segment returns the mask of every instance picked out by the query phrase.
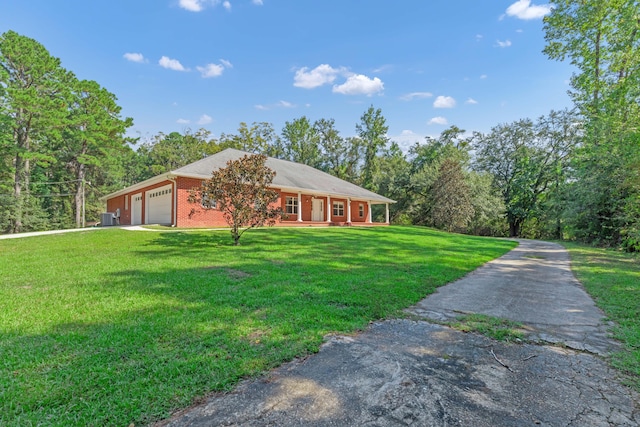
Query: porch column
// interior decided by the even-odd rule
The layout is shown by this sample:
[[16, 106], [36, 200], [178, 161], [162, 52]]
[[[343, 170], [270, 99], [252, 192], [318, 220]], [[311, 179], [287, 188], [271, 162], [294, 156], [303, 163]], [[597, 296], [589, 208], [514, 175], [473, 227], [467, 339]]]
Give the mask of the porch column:
[[385, 222], [388, 224], [390, 222], [389, 207], [389, 203], [386, 203], [385, 216]]
[[347, 200], [347, 223], [351, 223], [351, 200], [349, 197]]
[[298, 222], [302, 222], [302, 201], [301, 192], [298, 192], [297, 203], [297, 220]]
[[371, 203], [369, 200], [367, 203], [368, 207], [367, 218], [367, 222], [369, 223], [372, 223]]
[[332, 208], [330, 196], [327, 196], [327, 222], [331, 222], [332, 221], [331, 217], [332, 213]]

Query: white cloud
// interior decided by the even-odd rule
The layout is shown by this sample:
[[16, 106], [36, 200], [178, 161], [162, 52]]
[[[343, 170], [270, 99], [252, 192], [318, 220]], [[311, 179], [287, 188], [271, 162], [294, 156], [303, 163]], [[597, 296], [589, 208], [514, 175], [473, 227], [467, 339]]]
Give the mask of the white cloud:
[[143, 55], [144, 54], [138, 53], [126, 53], [122, 56], [129, 61], [133, 62], [142, 63], [146, 62], [146, 60]]
[[159, 61], [159, 65], [165, 68], [177, 71], [188, 71], [178, 60], [174, 59], [172, 59], [166, 56], [162, 56], [160, 60]]
[[465, 102], [465, 104], [473, 105], [478, 104], [478, 100], [477, 102], [476, 100], [472, 98], [468, 98]]
[[373, 70], [371, 70], [375, 73], [381, 73], [393, 70], [394, 66], [390, 64], [385, 64]]
[[211, 117], [206, 114], [203, 114], [199, 119], [197, 123], [197, 124], [201, 125], [205, 125], [210, 123], [214, 120]]
[[434, 108], [451, 108], [455, 107], [456, 103], [455, 99], [453, 97], [447, 96], [438, 96], [434, 102], [433, 105]]
[[322, 64], [310, 71], [306, 66], [296, 71], [294, 78], [294, 86], [309, 89], [315, 88], [327, 84], [333, 83], [337, 76], [345, 70], [341, 69], [336, 69], [327, 64]]
[[509, 6], [506, 11], [506, 15], [518, 18], [518, 19], [527, 20], [538, 19], [543, 17], [551, 12], [551, 8], [550, 5], [532, 5], [530, 0], [519, 0]]
[[[217, 6], [221, 4], [223, 8], [229, 11], [232, 9], [232, 3], [228, 0], [220, 1], [222, 0], [179, 0], [179, 7], [192, 12], [199, 12], [203, 11], [207, 7]], [[262, 4], [262, 0], [253, 0], [253, 4]]]
[[201, 0], [179, 0], [179, 6], [184, 9], [190, 11], [195, 12], [199, 12], [203, 10], [203, 1]]
[[486, 74], [482, 74], [480, 77], [480, 79], [486, 79], [488, 76]]
[[180, 118], [176, 121], [179, 124], [189, 124], [191, 120]]
[[483, 39], [483, 35], [479, 34], [475, 34], [477, 35], [475, 37], [477, 41], [479, 41]]
[[275, 108], [294, 108], [297, 106], [296, 105], [292, 103], [287, 101], [282, 100], [274, 104], [265, 105], [263, 104], [257, 104], [253, 107], [255, 108], [262, 111], [267, 111], [271, 110]]
[[287, 108], [294, 108], [295, 106], [295, 105], [289, 102], [282, 100], [275, 104], [280, 107]]
[[447, 125], [448, 123], [447, 119], [441, 116], [437, 116], [430, 119], [427, 124], [430, 125], [436, 124], [437, 125]]
[[400, 99], [406, 101], [410, 101], [414, 99], [421, 99], [428, 98], [433, 96], [433, 94], [429, 92], [413, 92], [404, 95], [400, 97]]
[[252, 0], [252, 3], [255, 5], [262, 6], [263, 4], [263, 0]]
[[511, 41], [507, 39], [508, 40], [503, 41], [497, 40], [496, 43], [497, 46], [503, 48], [509, 47], [512, 45]]
[[340, 85], [334, 85], [332, 90], [334, 93], [338, 93], [346, 95], [365, 95], [370, 96], [376, 93], [384, 91], [384, 83], [379, 78], [375, 77], [372, 79], [364, 75], [356, 74], [349, 76], [346, 82]]
[[224, 66], [216, 64], [208, 64], [203, 67], [199, 66], [195, 67], [201, 74], [202, 78], [211, 78], [218, 77], [222, 74], [224, 70]]
[[411, 130], [404, 130], [398, 135], [389, 135], [390, 139], [398, 144], [402, 151], [407, 152], [411, 146], [425, 139], [425, 135], [421, 135], [416, 133]]
[[233, 66], [231, 62], [227, 60], [223, 59], [220, 59], [221, 64], [226, 68], [233, 68]]

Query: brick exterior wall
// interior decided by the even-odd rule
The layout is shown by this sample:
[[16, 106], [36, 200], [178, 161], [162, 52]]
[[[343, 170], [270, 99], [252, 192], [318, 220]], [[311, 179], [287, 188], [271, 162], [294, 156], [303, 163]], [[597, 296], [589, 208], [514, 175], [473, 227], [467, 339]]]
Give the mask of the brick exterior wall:
[[[181, 177], [176, 178], [177, 189], [173, 189], [171, 197], [172, 202], [171, 213], [172, 222], [176, 217], [173, 200], [177, 193], [177, 222], [174, 226], [187, 228], [208, 227], [228, 227], [221, 211], [215, 208], [207, 209], [196, 203], [189, 203], [188, 198], [191, 190], [200, 186], [203, 180]], [[120, 208], [120, 225], [130, 225], [132, 220], [132, 197], [136, 194], [142, 193], [142, 224], [146, 224], [146, 193], [154, 189], [173, 183], [167, 180], [148, 187], [130, 192], [126, 194], [109, 199], [106, 204], [108, 212], [114, 212]], [[327, 198], [302, 193], [301, 199], [302, 224], [312, 222], [312, 203], [313, 198], [323, 200], [323, 209], [322, 222], [327, 223]], [[330, 198], [331, 222], [341, 224], [347, 222], [348, 208], [348, 200], [344, 198]], [[366, 223], [368, 215], [368, 203], [365, 201], [351, 200], [351, 223]], [[297, 193], [280, 192], [280, 196], [277, 202], [286, 213], [286, 196], [297, 198]], [[298, 214], [290, 214], [279, 224], [286, 225], [297, 225]], [[335, 202], [342, 202], [344, 206], [344, 215], [334, 215], [333, 206]], [[360, 206], [362, 206], [362, 215], [360, 215]]]

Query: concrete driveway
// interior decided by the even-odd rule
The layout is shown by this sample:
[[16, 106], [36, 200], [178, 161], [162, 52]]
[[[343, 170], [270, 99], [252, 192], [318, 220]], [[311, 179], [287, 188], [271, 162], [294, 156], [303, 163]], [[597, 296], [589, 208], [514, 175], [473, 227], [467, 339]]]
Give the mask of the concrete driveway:
[[[331, 336], [318, 354], [286, 364], [257, 380], [242, 382], [232, 393], [212, 395], [205, 403], [189, 409], [159, 424], [171, 426], [454, 426], [636, 426], [640, 424], [639, 395], [620, 383], [619, 374], [608, 367], [603, 357], [618, 345], [607, 338], [607, 326], [602, 315], [571, 273], [567, 254], [559, 245], [534, 241], [520, 241], [519, 247], [458, 281], [444, 287], [407, 311], [426, 320], [394, 320], [375, 323], [365, 332], [353, 337]], [[462, 312], [482, 313], [524, 322], [533, 343], [518, 344], [502, 343], [474, 334], [467, 334], [430, 322], [449, 318]]]

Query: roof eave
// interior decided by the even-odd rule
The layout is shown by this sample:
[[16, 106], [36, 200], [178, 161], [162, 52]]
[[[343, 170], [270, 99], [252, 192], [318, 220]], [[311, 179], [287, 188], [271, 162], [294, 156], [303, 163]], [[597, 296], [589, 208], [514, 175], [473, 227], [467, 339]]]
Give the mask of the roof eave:
[[171, 179], [174, 175], [170, 172], [166, 172], [168, 173], [161, 174], [123, 189], [106, 195], [99, 198], [100, 201], [105, 202], [106, 200], [126, 194], [163, 181]]
[[[100, 198], [101, 202], [112, 198], [135, 191], [162, 181], [172, 179], [176, 177], [199, 179], [209, 179], [210, 175], [182, 173], [174, 171], [170, 171], [123, 189]], [[370, 201], [374, 204], [389, 203], [397, 203], [396, 201], [383, 196], [373, 197], [360, 196], [343, 193], [329, 192], [304, 188], [283, 186], [274, 184], [271, 187], [280, 189], [281, 191], [295, 193], [301, 192], [325, 197], [338, 198], [350, 198], [356, 200]]]

